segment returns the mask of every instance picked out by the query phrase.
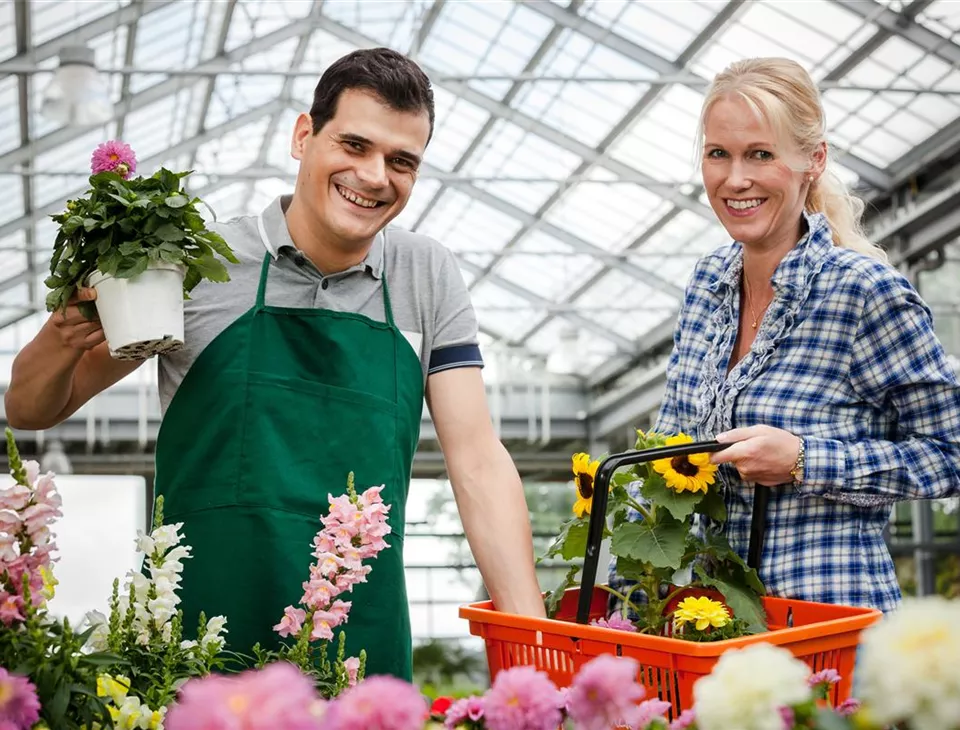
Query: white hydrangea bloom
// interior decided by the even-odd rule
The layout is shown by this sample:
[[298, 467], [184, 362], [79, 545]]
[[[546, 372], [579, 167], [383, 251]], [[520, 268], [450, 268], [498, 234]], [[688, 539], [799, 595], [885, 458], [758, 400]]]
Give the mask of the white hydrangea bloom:
[[722, 655], [711, 674], [698, 680], [694, 686], [694, 694], [697, 725], [700, 730], [783, 730], [783, 722], [780, 707], [797, 705], [811, 699], [812, 694], [807, 681], [811, 673], [809, 667], [786, 650], [761, 642], [739, 650], [731, 650]]
[[884, 725], [909, 720], [911, 730], [957, 730], [960, 723], [960, 601], [951, 601], [938, 595], [918, 599], [906, 599], [899, 610], [886, 616], [880, 623], [864, 631], [862, 638], [862, 658], [856, 670], [861, 699], [870, 706], [871, 716]]

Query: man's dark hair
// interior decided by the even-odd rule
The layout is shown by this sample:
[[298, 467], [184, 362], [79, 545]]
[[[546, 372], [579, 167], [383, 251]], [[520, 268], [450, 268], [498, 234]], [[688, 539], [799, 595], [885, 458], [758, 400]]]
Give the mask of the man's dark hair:
[[431, 138], [433, 133], [435, 114], [433, 92], [428, 77], [416, 63], [399, 52], [386, 48], [375, 48], [355, 51], [343, 56], [326, 69], [316, 87], [310, 112], [314, 135], [335, 116], [339, 99], [343, 92], [350, 89], [362, 89], [370, 91], [382, 100], [388, 107], [401, 112], [428, 112]]

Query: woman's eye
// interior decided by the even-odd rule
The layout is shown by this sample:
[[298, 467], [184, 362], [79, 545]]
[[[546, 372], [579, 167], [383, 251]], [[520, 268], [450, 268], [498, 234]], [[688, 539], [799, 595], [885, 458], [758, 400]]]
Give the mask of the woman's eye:
[[723, 157], [725, 153], [719, 149], [714, 149], [707, 152], [707, 158], [719, 158]]
[[762, 161], [768, 161], [773, 159], [773, 154], [765, 150], [757, 150], [754, 154], [756, 158]]

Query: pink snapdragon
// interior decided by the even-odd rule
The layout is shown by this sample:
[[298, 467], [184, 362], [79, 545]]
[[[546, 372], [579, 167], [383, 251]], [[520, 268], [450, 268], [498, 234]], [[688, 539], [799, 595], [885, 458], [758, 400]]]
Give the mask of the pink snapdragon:
[[310, 626], [310, 640], [333, 641], [334, 629], [346, 622], [351, 604], [338, 598], [344, 593], [352, 591], [354, 585], [365, 582], [372, 567], [361, 564], [364, 559], [373, 558], [389, 545], [382, 538], [391, 531], [386, 520], [391, 507], [384, 504], [380, 493], [384, 487], [372, 487], [358, 495], [350, 484], [347, 494], [336, 497], [329, 495], [329, 513], [321, 518], [323, 526], [313, 540], [315, 562], [310, 567], [310, 578], [302, 584], [304, 592], [300, 602], [304, 609], [287, 606], [283, 619], [273, 628], [283, 637], [298, 635], [304, 625]]
[[115, 172], [125, 179], [135, 172], [137, 162], [135, 154], [132, 148], [124, 142], [117, 140], [113, 140], [100, 144], [94, 151], [91, 158], [91, 170], [95, 174], [107, 171]]
[[40, 704], [35, 687], [26, 677], [16, 675], [9, 672], [5, 668], [0, 668], [0, 728], [7, 730], [30, 730], [39, 719]]
[[22, 463], [11, 431], [6, 429], [8, 457], [15, 483], [0, 490], [0, 623], [6, 626], [25, 620], [26, 609], [23, 588], [25, 578], [30, 591], [32, 607], [40, 606], [45, 602], [43, 569], [48, 569], [51, 562], [51, 554], [56, 548], [49, 526], [61, 515], [62, 500], [56, 489], [52, 473], [40, 475], [39, 463], [32, 461]]

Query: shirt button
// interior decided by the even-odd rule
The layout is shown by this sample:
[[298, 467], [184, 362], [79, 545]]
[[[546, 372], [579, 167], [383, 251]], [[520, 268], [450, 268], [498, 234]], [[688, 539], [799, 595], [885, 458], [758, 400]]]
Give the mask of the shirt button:
[[329, 281], [325, 279], [322, 282], [321, 286], [323, 290], [327, 290], [329, 286]]

